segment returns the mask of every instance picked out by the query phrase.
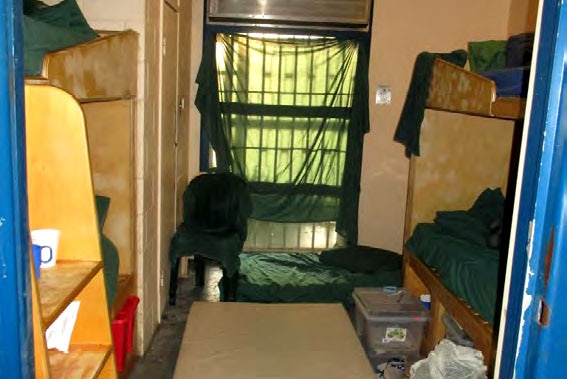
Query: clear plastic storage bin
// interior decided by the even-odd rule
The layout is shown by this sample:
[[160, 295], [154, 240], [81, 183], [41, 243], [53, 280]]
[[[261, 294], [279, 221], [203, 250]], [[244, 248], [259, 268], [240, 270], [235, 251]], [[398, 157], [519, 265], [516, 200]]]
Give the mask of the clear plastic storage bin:
[[387, 355], [396, 354], [408, 356], [418, 356], [424, 327], [429, 319], [428, 310], [406, 290], [399, 288], [387, 287], [383, 288], [356, 288], [353, 293], [354, 302], [356, 306], [354, 318], [355, 329], [365, 349], [379, 355]]

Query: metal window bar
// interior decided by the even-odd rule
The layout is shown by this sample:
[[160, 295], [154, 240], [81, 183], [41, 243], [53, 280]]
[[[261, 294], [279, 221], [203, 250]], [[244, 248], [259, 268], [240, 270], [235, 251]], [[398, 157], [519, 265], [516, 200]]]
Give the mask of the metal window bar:
[[335, 231], [335, 222], [305, 223], [280, 223], [250, 219], [248, 223], [248, 237], [244, 245], [244, 251], [267, 252], [281, 251], [300, 252], [316, 252], [337, 246], [340, 242]]

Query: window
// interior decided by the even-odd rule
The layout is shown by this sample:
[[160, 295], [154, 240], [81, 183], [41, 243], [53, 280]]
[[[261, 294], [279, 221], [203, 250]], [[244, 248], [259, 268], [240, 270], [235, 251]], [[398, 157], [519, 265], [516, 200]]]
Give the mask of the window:
[[[355, 87], [362, 77], [367, 78], [367, 67], [359, 64], [360, 41], [352, 39], [306, 35], [244, 34], [218, 33], [206, 38], [202, 62], [197, 80], [199, 85], [196, 103], [201, 113], [203, 129], [211, 141], [220, 168], [228, 169], [245, 177], [250, 185], [254, 206], [249, 243], [256, 248], [285, 249], [326, 248], [336, 243], [335, 226], [340, 232], [341, 216], [358, 213], [358, 192], [360, 169], [362, 134], [367, 130], [366, 118], [358, 116], [367, 112], [367, 105], [357, 100]], [[346, 223], [343, 217], [342, 224], [357, 227], [356, 220]]]

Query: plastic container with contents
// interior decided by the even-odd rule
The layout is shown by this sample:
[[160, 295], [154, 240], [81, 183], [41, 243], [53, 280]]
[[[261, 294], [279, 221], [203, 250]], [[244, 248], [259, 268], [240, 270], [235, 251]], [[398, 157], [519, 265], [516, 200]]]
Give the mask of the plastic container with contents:
[[445, 312], [442, 317], [442, 320], [444, 324], [446, 329], [445, 338], [449, 340], [458, 345], [469, 347], [474, 347], [474, 343], [460, 326], [449, 313]]
[[429, 320], [429, 315], [428, 311], [419, 300], [412, 296], [408, 291], [401, 288], [389, 287], [382, 288], [356, 288], [353, 293], [353, 298], [356, 306], [354, 318], [355, 328], [360, 339], [365, 349], [370, 350], [376, 354], [397, 354], [413, 356], [418, 356], [424, 327]]

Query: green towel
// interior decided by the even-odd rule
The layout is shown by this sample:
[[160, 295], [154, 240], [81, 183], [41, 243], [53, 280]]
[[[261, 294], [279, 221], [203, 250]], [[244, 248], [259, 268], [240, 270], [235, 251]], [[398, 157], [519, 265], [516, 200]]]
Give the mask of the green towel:
[[478, 72], [493, 70], [498, 70], [506, 68], [506, 40], [489, 40], [487, 41], [477, 41], [468, 43], [469, 59], [469, 63], [471, 71]]
[[467, 59], [467, 52], [464, 50], [456, 50], [450, 53], [435, 53], [423, 52], [418, 55], [415, 62], [412, 76], [406, 98], [394, 136], [394, 140], [403, 144], [406, 148], [405, 153], [408, 158], [413, 154], [419, 156], [419, 140], [421, 124], [422, 123], [427, 100], [430, 81], [434, 60], [438, 57], [456, 65], [463, 67]]

